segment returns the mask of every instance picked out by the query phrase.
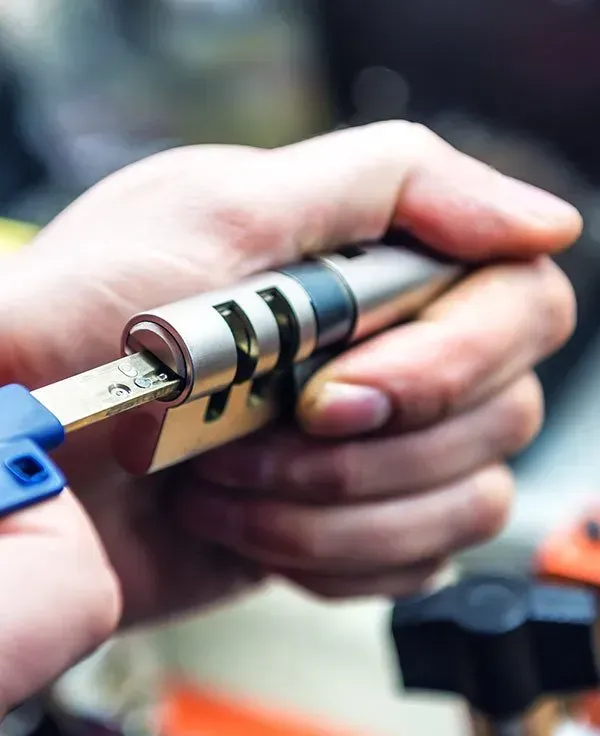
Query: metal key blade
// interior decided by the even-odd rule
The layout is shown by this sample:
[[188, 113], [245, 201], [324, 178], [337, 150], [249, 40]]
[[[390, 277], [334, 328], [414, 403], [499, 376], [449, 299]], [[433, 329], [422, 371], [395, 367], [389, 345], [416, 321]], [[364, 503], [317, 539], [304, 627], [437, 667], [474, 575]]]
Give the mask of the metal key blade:
[[137, 353], [41, 388], [32, 392], [33, 396], [58, 418], [68, 433], [156, 400], [168, 398], [177, 394], [182, 380], [149, 353]]

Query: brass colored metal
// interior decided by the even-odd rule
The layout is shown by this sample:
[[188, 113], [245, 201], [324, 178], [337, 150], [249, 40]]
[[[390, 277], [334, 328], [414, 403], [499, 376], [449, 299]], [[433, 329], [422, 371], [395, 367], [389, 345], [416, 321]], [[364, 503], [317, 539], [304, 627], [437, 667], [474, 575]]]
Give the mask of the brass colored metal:
[[67, 432], [71, 432], [142, 405], [177, 394], [181, 380], [149, 353], [142, 353], [129, 356], [44, 387], [32, 392], [33, 396], [58, 418]]

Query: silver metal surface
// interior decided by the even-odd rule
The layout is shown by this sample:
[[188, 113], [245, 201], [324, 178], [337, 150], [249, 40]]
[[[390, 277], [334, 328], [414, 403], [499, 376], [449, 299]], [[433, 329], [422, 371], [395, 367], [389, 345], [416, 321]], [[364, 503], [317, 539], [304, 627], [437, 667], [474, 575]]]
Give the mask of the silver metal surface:
[[[182, 380], [183, 387], [176, 401], [180, 403], [227, 387], [234, 379], [237, 363], [237, 352], [234, 337], [226, 321], [202, 295], [179, 301], [133, 317], [124, 329], [123, 350], [129, 354], [144, 349], [160, 355], [161, 361], [176, 371]], [[162, 343], [160, 353], [155, 345]], [[149, 334], [153, 342], [147, 340]]]
[[[134, 434], [126, 446], [118, 447], [119, 459], [128, 471], [137, 474], [153, 472], [169, 467], [207, 450], [257, 430], [271, 421], [280, 413], [280, 376], [257, 383], [258, 379], [273, 372], [279, 362], [285, 347], [281, 342], [277, 307], [271, 305], [270, 296], [279, 295], [297, 330], [297, 343], [286, 367], [304, 360], [314, 352], [317, 340], [316, 316], [309, 296], [296, 280], [277, 272], [268, 272], [250, 278], [234, 287], [205, 294], [135, 316], [127, 323], [121, 344], [125, 353], [142, 350], [149, 351], [181, 377], [183, 389], [171, 399], [144, 409], [139, 416], [146, 419], [144, 437], [137, 441]], [[240, 381], [240, 363], [246, 361], [246, 373]]]
[[[248, 278], [237, 286], [189, 298], [132, 316], [122, 334], [122, 359], [35, 391], [33, 395], [59, 419], [67, 431], [72, 431], [114, 415], [138, 409], [136, 430], [123, 433], [123, 441], [116, 443], [119, 459], [126, 469], [139, 475], [161, 470], [257, 430], [276, 418], [301, 385], [299, 375], [315, 371], [333, 355], [317, 349], [319, 342], [317, 309], [301, 281], [276, 270]], [[460, 270], [405, 249], [386, 246], [369, 246], [347, 255], [334, 254], [315, 259], [334, 272], [356, 303], [358, 319], [349, 343], [414, 315], [458, 276]], [[331, 348], [337, 352], [345, 346]]]
[[443, 290], [462, 273], [462, 269], [458, 265], [442, 262], [408, 249], [380, 245], [367, 245], [361, 248], [354, 249], [355, 255], [348, 257], [338, 253], [325, 256], [321, 260], [341, 276], [356, 300], [358, 311], [358, 317], [353, 336], [353, 340], [359, 340], [384, 328], [409, 318]]
[[136, 354], [113, 362], [33, 391], [32, 395], [57, 417], [67, 432], [73, 431], [144, 404], [176, 395], [181, 381], [150, 354]]
[[[301, 282], [285, 274], [274, 271], [252, 276], [234, 287], [201, 295], [134, 316], [125, 327], [122, 344], [125, 353], [143, 350], [151, 352], [181, 378], [183, 387], [177, 396], [140, 410], [144, 437], [131, 432], [129, 442], [119, 444], [120, 461], [131, 473], [142, 474], [158, 471], [257, 430], [280, 415], [282, 402], [293, 389], [280, 373], [302, 372], [303, 365], [314, 371], [323, 361], [323, 354], [315, 352], [318, 342], [317, 316], [310, 297]], [[314, 259], [331, 269], [356, 302], [357, 320], [351, 342], [412, 316], [458, 276], [460, 269], [405, 249], [386, 246], [366, 246], [352, 251], [353, 255], [333, 254]]]
[[261, 293], [276, 290], [282, 295], [289, 304], [297, 322], [299, 333], [299, 345], [292, 362], [301, 362], [310, 356], [315, 349], [317, 341], [317, 331], [316, 318], [310, 298], [300, 284], [287, 275], [273, 271], [248, 278], [240, 287], [257, 293]]

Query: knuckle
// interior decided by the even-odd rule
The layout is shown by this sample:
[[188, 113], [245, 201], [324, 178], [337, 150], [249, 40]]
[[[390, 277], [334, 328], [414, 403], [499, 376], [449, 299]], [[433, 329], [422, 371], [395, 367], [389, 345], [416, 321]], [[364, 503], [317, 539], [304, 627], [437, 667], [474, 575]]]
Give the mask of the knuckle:
[[531, 442], [539, 432], [543, 421], [544, 413], [544, 400], [543, 391], [539, 379], [532, 373], [519, 381], [509, 390], [502, 422], [507, 444], [506, 452], [514, 452], [520, 450]]
[[387, 152], [394, 151], [399, 151], [399, 143], [402, 143], [402, 148], [404, 152], [408, 151], [412, 160], [420, 160], [428, 158], [447, 145], [443, 139], [422, 123], [405, 120], [391, 120], [372, 123], [368, 127], [373, 134], [373, 138], [379, 142]]
[[436, 368], [437, 380], [433, 380], [434, 371], [431, 375], [431, 384], [435, 393], [435, 403], [438, 407], [438, 414], [442, 418], [464, 405], [473, 390], [474, 386], [484, 377], [489, 368], [492, 359], [491, 354], [494, 350], [492, 341], [478, 331], [466, 331], [462, 333], [448, 334], [440, 345], [439, 356], [446, 356], [442, 359], [438, 360]]
[[441, 415], [447, 415], [459, 405], [460, 405], [467, 394], [471, 385], [470, 376], [466, 370], [461, 366], [450, 366], [443, 374], [439, 386], [439, 403], [442, 408]]
[[256, 198], [250, 192], [238, 194], [235, 201], [231, 200], [213, 203], [211, 225], [221, 239], [230, 245], [238, 256], [251, 257], [270, 252], [278, 253], [285, 235], [292, 230], [292, 216], [278, 208], [257, 204]]
[[418, 155], [428, 155], [444, 146], [444, 141], [428, 127], [422, 123], [416, 122], [405, 121], [404, 133], [412, 149]]
[[309, 561], [320, 560], [326, 557], [326, 547], [323, 537], [316, 525], [306, 521], [299, 520], [293, 527], [289, 528], [286, 534], [280, 537], [281, 541], [285, 547], [287, 553], [297, 559]]
[[327, 553], [327, 541], [319, 526], [312, 517], [299, 513], [288, 513], [286, 509], [277, 507], [273, 508], [257, 506], [246, 525], [246, 538], [252, 547], [266, 554], [293, 560], [309, 561], [322, 559]]
[[318, 448], [316, 452], [300, 453], [281, 464], [281, 472], [274, 476], [274, 482], [279, 489], [283, 483], [295, 496], [320, 502], [343, 503], [360, 494], [368, 480], [370, 470], [362, 465], [354, 443], [343, 443], [332, 447]]
[[443, 325], [432, 322], [422, 322], [418, 326], [422, 334], [427, 330], [430, 334], [430, 342], [435, 346], [425, 353], [414, 365], [411, 369], [403, 372], [402, 381], [396, 390], [401, 404], [405, 407], [403, 423], [420, 425], [442, 420], [468, 402], [474, 388], [488, 373], [494, 357], [494, 345], [489, 336], [480, 330], [448, 329], [447, 325]]
[[473, 541], [483, 541], [495, 537], [503, 527], [507, 520], [514, 490], [514, 479], [509, 469], [503, 465], [494, 465], [485, 469], [472, 478], [471, 491], [468, 498], [468, 503], [470, 527], [469, 535]]
[[[297, 216], [292, 208], [278, 206], [277, 195], [281, 187], [276, 167], [271, 165], [272, 151], [236, 146], [188, 146], [182, 150], [178, 149], [157, 154], [158, 171], [164, 181], [165, 169], [177, 170], [176, 183], [169, 195], [175, 201], [181, 221], [189, 224], [192, 232], [196, 232], [199, 224], [206, 234], [208, 243], [211, 235], [220, 242], [226, 242], [232, 253], [232, 266], [240, 267], [237, 261], [242, 257], [252, 258], [272, 251], [277, 254], [296, 220]], [[263, 263], [251, 264], [256, 269], [265, 267]], [[198, 190], [205, 192], [199, 205]]]
[[463, 360], [456, 362], [449, 360], [443, 367], [436, 387], [437, 395], [436, 403], [439, 407], [439, 414], [441, 418], [447, 416], [463, 403], [472, 389], [474, 376], [468, 362], [471, 361], [471, 366], [478, 365], [480, 361], [481, 347], [474, 342], [464, 343]]

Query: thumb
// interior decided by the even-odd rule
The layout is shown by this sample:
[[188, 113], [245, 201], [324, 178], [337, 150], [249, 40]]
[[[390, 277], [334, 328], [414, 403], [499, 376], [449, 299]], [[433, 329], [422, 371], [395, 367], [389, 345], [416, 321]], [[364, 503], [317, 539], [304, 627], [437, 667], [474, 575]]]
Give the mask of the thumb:
[[550, 253], [566, 247], [578, 237], [583, 223], [574, 207], [544, 192], [503, 175], [461, 153], [421, 126], [402, 121], [345, 130], [272, 151], [223, 146], [198, 146], [161, 153], [110, 176], [79, 199], [38, 236], [32, 248], [9, 257], [0, 279], [0, 333], [4, 342], [0, 360], [27, 374], [31, 383], [54, 379], [116, 357], [122, 325], [133, 313], [239, 280], [250, 273], [299, 260], [306, 253], [332, 249], [343, 243], [377, 239], [391, 227], [407, 229], [436, 249], [469, 260]]
[[118, 623], [121, 604], [119, 586], [93, 529], [79, 505], [70, 492], [66, 490], [60, 496], [40, 506], [23, 511], [0, 521], [0, 588], [3, 592], [3, 603], [0, 613], [0, 714], [44, 688], [103, 643], [112, 634]]

